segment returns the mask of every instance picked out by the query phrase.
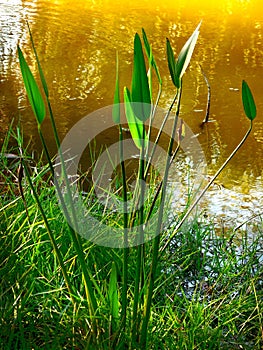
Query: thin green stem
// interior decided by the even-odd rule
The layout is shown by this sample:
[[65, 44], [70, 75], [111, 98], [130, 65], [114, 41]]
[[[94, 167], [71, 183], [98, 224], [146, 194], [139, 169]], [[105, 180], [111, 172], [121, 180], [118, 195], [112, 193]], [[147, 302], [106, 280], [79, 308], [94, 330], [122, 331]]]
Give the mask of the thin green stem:
[[153, 158], [157, 145], [159, 141], [165, 125], [169, 117], [173, 107], [177, 99], [178, 95], [178, 90], [176, 94], [177, 95], [175, 95], [171, 104], [162, 122], [161, 126], [158, 131], [151, 153], [150, 158], [149, 156], [148, 161], [145, 170], [145, 177], [147, 173], [148, 173], [152, 158]]
[[233, 157], [238, 151], [244, 143], [248, 137], [252, 129], [252, 121], [250, 121], [250, 125], [249, 128], [243, 138], [234, 150], [217, 171], [211, 179], [207, 184], [200, 194], [188, 209], [187, 211], [176, 227], [174, 231], [169, 237], [169, 238], [165, 244], [162, 249], [162, 251], [166, 251], [165, 250], [178, 231], [189, 216], [193, 210], [202, 198], [203, 196], [219, 175]]
[[128, 260], [129, 256], [128, 237], [128, 223], [127, 200], [127, 191], [126, 174], [123, 151], [123, 134], [121, 125], [119, 125], [119, 141], [120, 139], [119, 145], [120, 159], [122, 178], [122, 185], [123, 189], [122, 193], [123, 199], [123, 216], [124, 224], [123, 222], [124, 235], [124, 239], [123, 262], [123, 276], [122, 299], [122, 307], [121, 318], [123, 326], [124, 331], [126, 327], [127, 307], [127, 303], [128, 281]]
[[[97, 308], [97, 304], [95, 296], [92, 287], [88, 271], [80, 238], [79, 237], [76, 232], [78, 232], [78, 223], [75, 208], [73, 202], [71, 191], [68, 179], [66, 173], [66, 168], [61, 148], [54, 117], [51, 105], [49, 98], [49, 93], [45, 78], [41, 67], [37, 52], [35, 48], [33, 38], [30, 29], [29, 25], [28, 25], [31, 41], [35, 55], [41, 79], [42, 86], [46, 97], [53, 133], [61, 162], [62, 168], [62, 174], [65, 181], [67, 193], [69, 197], [69, 202], [72, 215], [73, 219], [73, 225], [74, 229], [72, 229], [70, 216], [65, 204], [64, 198], [57, 183], [55, 176], [54, 180], [57, 191], [59, 194], [60, 199], [69, 227], [75, 248], [77, 252], [82, 269], [84, 278], [85, 289], [87, 298], [89, 301], [89, 305], [92, 316]], [[40, 137], [45, 151], [52, 174], [54, 177], [54, 171], [51, 159], [44, 139], [39, 125], [38, 131], [39, 130]]]
[[165, 203], [166, 189], [168, 177], [170, 165], [170, 155], [171, 157], [173, 147], [175, 134], [177, 126], [179, 116], [181, 99], [182, 93], [182, 88], [180, 88], [178, 92], [179, 94], [177, 105], [176, 113], [172, 130], [172, 132], [168, 148], [167, 157], [164, 176], [163, 179], [163, 185], [161, 197], [161, 201], [159, 211], [158, 220], [156, 228], [156, 233], [154, 241], [152, 260], [151, 268], [149, 276], [149, 283], [147, 293], [146, 302], [145, 304], [143, 321], [141, 335], [142, 333], [140, 344], [142, 348], [146, 348], [147, 342], [147, 332], [150, 315], [152, 299], [154, 287], [155, 278], [157, 267], [159, 250], [160, 242], [160, 234], [162, 229], [163, 219], [164, 205]]
[[[66, 284], [68, 290], [73, 304], [74, 306], [76, 301], [75, 299], [73, 289], [66, 269], [64, 263], [61, 253], [58, 247], [50, 226], [44, 210], [41, 204], [41, 202], [33, 184], [31, 180], [31, 177], [27, 166], [26, 163], [23, 158], [22, 152], [21, 153], [21, 160], [26, 177], [33, 194], [34, 197], [36, 201], [44, 222], [48, 235], [52, 245], [60, 267]], [[23, 150], [20, 148], [21, 151]]]
[[[147, 215], [145, 222], [147, 223], [149, 220], [152, 213], [157, 200], [161, 191], [163, 183], [163, 179], [159, 184], [157, 188], [156, 192]], [[178, 145], [172, 156], [170, 160], [169, 169], [172, 164], [180, 148], [180, 144], [178, 144]]]
[[145, 165], [144, 158], [145, 154], [144, 153], [144, 149], [145, 133], [145, 129], [144, 129], [142, 140], [142, 145], [140, 155], [139, 178], [140, 186], [139, 209], [139, 239], [137, 249], [136, 273], [135, 278], [135, 289], [134, 294], [133, 313], [132, 336], [132, 340], [133, 344], [136, 344], [137, 337], [139, 328], [138, 321], [138, 307], [140, 303], [139, 298], [140, 287], [142, 280], [143, 271], [142, 267], [143, 259], [143, 253], [144, 231], [144, 194], [145, 190], [144, 163]]
[[[153, 108], [149, 119], [148, 132], [148, 134], [147, 134], [149, 141], [151, 136], [152, 125], [156, 112], [159, 102], [162, 92], [162, 85], [159, 85], [159, 88], [157, 97]], [[146, 159], [148, 158], [149, 146], [150, 145], [147, 145], [145, 155], [146, 153]]]
[[[151, 166], [151, 161], [154, 155], [157, 145], [159, 141], [165, 125], [169, 117], [175, 102], [178, 96], [178, 90], [176, 94], [177, 95], [175, 95], [171, 104], [162, 122], [161, 127], [160, 127], [157, 135], [151, 152], [150, 157], [148, 157], [148, 149], [147, 152], [147, 157], [145, 157], [147, 160], [147, 164], [145, 168], [144, 175], [145, 179], [147, 176], [148, 171], [149, 173], [150, 164]], [[137, 208], [138, 204], [138, 200], [136, 196], [134, 196], [134, 203], [133, 207]], [[134, 219], [134, 215], [131, 219], [131, 223], [133, 223]], [[157, 105], [157, 103], [155, 108], [156, 110]], [[155, 114], [155, 110], [153, 113]]]
[[86, 295], [89, 302], [89, 304], [91, 315], [94, 315], [97, 308], [97, 303], [92, 287], [87, 267], [85, 260], [83, 249], [75, 231], [70, 224], [71, 220], [69, 213], [62, 194], [60, 188], [57, 183], [54, 176], [54, 169], [48, 149], [40, 127], [39, 127], [38, 131], [39, 131], [40, 138], [45, 152], [52, 175], [53, 176], [58, 195], [67, 221], [73, 243], [75, 248], [81, 265], [84, 278], [84, 283]]
[[[66, 175], [66, 169], [64, 160], [60, 146], [60, 142], [52, 109], [51, 104], [49, 98], [49, 92], [45, 77], [38, 57], [37, 51], [35, 47], [33, 38], [28, 21], [27, 24], [33, 49], [36, 59], [41, 80], [41, 82], [44, 92], [48, 106], [49, 114], [51, 122], [53, 133], [58, 151], [61, 162], [63, 178], [65, 179], [66, 187], [69, 198], [70, 206], [73, 218], [74, 228], [75, 231], [78, 232], [78, 222], [76, 216], [75, 208], [74, 206], [69, 183], [68, 179]], [[53, 166], [50, 158], [48, 150], [44, 141], [43, 135], [41, 133], [40, 137], [45, 150], [46, 155], [49, 163], [50, 168], [54, 176]], [[41, 129], [39, 124], [38, 128], [40, 134]], [[78, 236], [77, 238], [80, 244]], [[57, 188], [58, 190], [58, 185]]]

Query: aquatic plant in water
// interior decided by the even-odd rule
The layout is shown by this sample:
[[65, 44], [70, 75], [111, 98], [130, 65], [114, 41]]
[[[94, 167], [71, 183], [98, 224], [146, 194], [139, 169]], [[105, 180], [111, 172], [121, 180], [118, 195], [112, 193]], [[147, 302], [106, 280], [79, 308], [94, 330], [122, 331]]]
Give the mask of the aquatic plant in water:
[[[119, 129], [119, 146], [121, 173], [121, 186], [123, 213], [122, 219], [124, 248], [122, 250], [122, 262], [121, 267], [115, 261], [111, 262], [107, 282], [107, 293], [100, 291], [101, 284], [97, 282], [87, 266], [81, 239], [77, 232], [79, 224], [63, 155], [60, 148], [60, 143], [49, 97], [49, 92], [31, 34], [29, 30], [44, 93], [44, 99], [19, 46], [18, 53], [21, 71], [28, 97], [36, 118], [40, 137], [50, 170], [54, 177], [54, 167], [44, 138], [41, 129], [43, 121], [47, 114], [45, 104], [48, 106], [48, 114], [51, 121], [60, 159], [70, 205], [68, 209], [63, 195], [55, 177], [54, 181], [61, 205], [68, 224], [68, 231], [74, 246], [82, 272], [88, 309], [88, 317], [90, 321], [90, 346], [100, 346], [104, 340], [109, 348], [128, 349], [147, 348], [147, 342], [152, 305], [158, 265], [161, 256], [170, 244], [189, 215], [210, 186], [243, 144], [251, 131], [254, 118], [256, 117], [256, 108], [252, 94], [247, 83], [243, 80], [242, 87], [242, 100], [245, 113], [250, 122], [249, 129], [239, 144], [215, 174], [200, 194], [188, 208], [168, 237], [165, 243], [161, 245], [161, 238], [164, 230], [165, 216], [165, 200], [167, 193], [167, 186], [169, 171], [172, 163], [176, 157], [181, 141], [184, 137], [184, 125], [179, 119], [183, 87], [182, 82], [198, 39], [201, 23], [200, 22], [181, 50], [176, 59], [169, 39], [166, 40], [167, 61], [171, 78], [175, 88], [175, 95], [151, 148], [150, 141], [152, 137], [152, 125], [162, 93], [162, 79], [150, 44], [144, 29], [141, 36], [136, 32], [134, 39], [134, 50], [131, 89], [125, 86], [123, 90], [123, 97], [126, 119], [133, 140], [140, 153], [137, 180], [133, 196], [133, 207], [129, 213], [127, 203], [129, 197], [123, 145], [123, 127], [121, 121], [121, 91], [120, 93], [118, 54], [116, 58], [116, 78], [112, 116]], [[146, 178], [150, 167], [151, 161], [164, 129], [164, 125], [171, 116], [174, 107], [175, 112], [171, 134], [169, 139], [163, 177], [156, 187], [151, 206], [145, 204]], [[62, 271], [72, 304], [76, 307], [78, 300], [78, 293], [68, 274], [62, 255], [38, 194], [32, 182], [26, 163], [23, 158], [23, 143], [20, 144], [22, 162], [28, 182], [40, 211], [57, 259]], [[154, 239], [150, 248], [150, 243], [145, 244], [145, 229], [154, 209], [157, 214]], [[138, 226], [138, 235], [136, 248], [129, 246], [129, 232], [134, 226]], [[105, 325], [100, 323], [103, 318], [101, 314], [103, 306], [107, 305], [109, 314], [109, 331], [105, 335]], [[136, 272], [133, 283], [129, 277], [129, 265], [136, 263]], [[158, 93], [155, 100], [153, 96], [154, 73], [158, 83]], [[145, 249], [150, 249], [151, 255], [146, 260]], [[136, 261], [131, 261], [131, 253], [133, 257], [135, 249]], [[173, 151], [176, 142], [178, 147]]]

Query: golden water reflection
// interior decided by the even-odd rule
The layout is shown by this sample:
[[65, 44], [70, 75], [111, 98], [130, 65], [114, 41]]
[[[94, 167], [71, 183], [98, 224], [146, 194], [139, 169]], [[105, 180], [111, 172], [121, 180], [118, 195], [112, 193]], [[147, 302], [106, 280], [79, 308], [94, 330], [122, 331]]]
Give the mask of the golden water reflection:
[[[115, 53], [119, 52], [121, 86], [130, 85], [133, 36], [144, 27], [153, 46], [153, 51], [164, 81], [163, 94], [161, 101], [162, 108], [168, 106], [174, 94], [174, 90], [169, 77], [166, 60], [165, 37], [169, 38], [176, 53], [202, 18], [201, 31], [191, 65], [185, 77], [182, 111], [182, 117], [196, 134], [206, 154], [210, 173], [214, 172], [235, 147], [245, 132], [248, 125], [242, 109], [240, 89], [242, 78], [248, 82], [253, 92], [257, 104], [258, 116], [251, 136], [246, 144], [228, 167], [219, 181], [228, 189], [247, 195], [256, 193], [260, 208], [262, 197], [263, 106], [263, 40], [263, 4], [261, 0], [227, 0], [217, 1], [191, 0], [135, 1], [131, 4], [123, 1], [69, 0], [37, 0], [33, 1], [15, 0], [10, 1], [0, 0], [0, 80], [1, 84], [0, 117], [1, 127], [0, 135], [1, 141], [12, 118], [20, 119], [27, 139], [32, 138], [32, 148], [40, 149], [35, 121], [25, 96], [17, 61], [16, 44], [20, 44], [35, 72], [36, 70], [25, 20], [29, 21], [36, 45], [50, 90], [52, 103], [61, 138], [75, 122], [94, 110], [112, 103], [115, 77]], [[204, 117], [207, 93], [207, 89], [198, 64], [201, 64], [210, 81], [212, 94], [210, 123], [201, 129], [200, 124]], [[51, 134], [49, 121], [45, 120], [43, 127], [51, 148], [55, 149]]]

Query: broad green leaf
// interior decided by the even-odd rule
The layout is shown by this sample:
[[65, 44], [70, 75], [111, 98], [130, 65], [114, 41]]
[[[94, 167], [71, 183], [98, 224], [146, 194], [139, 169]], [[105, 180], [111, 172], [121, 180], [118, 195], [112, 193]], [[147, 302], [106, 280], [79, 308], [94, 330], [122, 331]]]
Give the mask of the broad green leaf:
[[40, 126], [45, 117], [46, 112], [45, 111], [45, 104], [37, 84], [29, 67], [25, 59], [21, 50], [18, 45], [18, 53], [21, 71], [25, 87], [28, 97], [30, 103], [37, 120], [37, 121]]
[[38, 56], [34, 43], [32, 34], [30, 28], [28, 21], [27, 24], [30, 36], [31, 43], [33, 48], [37, 63], [41, 81], [45, 94], [47, 98], [49, 97], [49, 93], [48, 88], [44, 75]]
[[199, 34], [199, 29], [201, 25], [201, 22], [200, 22], [191, 36], [187, 41], [180, 52], [180, 53], [177, 60], [175, 68], [176, 70], [176, 87], [180, 87], [181, 83], [181, 79], [185, 72], [190, 62]]
[[151, 47], [150, 45], [145, 31], [143, 27], [142, 29], [142, 33], [145, 49], [147, 56], [150, 61], [151, 65], [152, 65], [155, 71], [160, 85], [162, 85], [162, 80], [159, 71], [158, 67], [155, 60], [152, 54], [152, 58], [151, 56]]
[[[134, 39], [134, 64], [132, 78], [132, 85], [131, 96], [132, 102], [135, 102], [134, 107], [134, 112], [136, 115], [136, 117], [145, 122], [149, 117], [151, 112], [151, 102], [150, 93], [147, 74], [143, 52], [142, 47], [141, 40], [137, 32]], [[135, 103], [138, 102], [138, 104]]]
[[133, 140], [136, 146], [140, 149], [142, 148], [142, 143], [144, 135], [146, 134], [144, 130], [144, 125], [142, 121], [135, 116], [134, 111], [134, 103], [132, 103], [131, 98], [130, 92], [126, 86], [124, 89], [124, 100], [126, 117]]
[[256, 116], [257, 110], [256, 112], [256, 107], [252, 93], [247, 83], [243, 79], [242, 84], [242, 96], [243, 106], [246, 116], [251, 120], [253, 120]]
[[113, 110], [112, 114], [113, 120], [116, 124], [119, 124], [120, 122], [120, 101], [119, 82], [119, 71], [118, 56], [118, 52], [116, 55], [116, 80], [115, 84], [114, 101]]
[[174, 84], [176, 87], [176, 65], [173, 50], [171, 46], [170, 42], [168, 38], [166, 38], [166, 43], [167, 55], [168, 65], [171, 77]]
[[111, 314], [114, 320], [117, 321], [119, 317], [119, 305], [118, 296], [117, 277], [117, 270], [115, 262], [112, 263], [112, 268], [110, 276], [109, 287], [108, 294], [111, 310]]

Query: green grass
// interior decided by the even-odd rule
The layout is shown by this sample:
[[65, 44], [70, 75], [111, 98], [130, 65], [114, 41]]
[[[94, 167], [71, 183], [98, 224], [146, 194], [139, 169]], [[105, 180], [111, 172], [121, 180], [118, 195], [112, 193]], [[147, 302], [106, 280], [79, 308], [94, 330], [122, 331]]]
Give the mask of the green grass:
[[[23, 186], [29, 218], [14, 178], [18, 164], [17, 160], [12, 164], [11, 171], [7, 172], [7, 160], [2, 156], [0, 167], [6, 186], [5, 191], [1, 193], [0, 224], [1, 241], [0, 274], [0, 314], [1, 330], [0, 339], [1, 349], [119, 349], [123, 344], [129, 344], [132, 324], [132, 309], [134, 294], [134, 278], [136, 271], [136, 248], [130, 248], [128, 269], [127, 314], [127, 323], [115, 348], [113, 344], [112, 322], [110, 306], [107, 296], [113, 260], [117, 268], [118, 295], [120, 295], [123, 287], [120, 279], [123, 251], [92, 245], [88, 241], [82, 240], [84, 254], [89, 273], [94, 280], [94, 289], [98, 299], [97, 322], [97, 343], [92, 337], [92, 320], [89, 315], [81, 267], [70, 236], [68, 226], [59, 208], [47, 166], [41, 161], [33, 168], [31, 178], [37, 191], [59, 248], [72, 285], [74, 287], [76, 303], [72, 303], [61, 269], [57, 262], [39, 209], [24, 177]], [[263, 249], [263, 228], [258, 227], [256, 236], [248, 238], [239, 231], [232, 240], [230, 230], [227, 238], [216, 234], [212, 224], [206, 223], [200, 214], [191, 224], [183, 226], [173, 240], [169, 248], [161, 254], [157, 270], [157, 277], [153, 294], [152, 309], [148, 332], [148, 349], [262, 349], [263, 269], [262, 253]], [[145, 276], [149, 272], [152, 256], [152, 246], [150, 241], [144, 245]], [[117, 217], [109, 213], [107, 217], [108, 224], [116, 225]], [[101, 207], [94, 201], [93, 210], [98, 216], [102, 215]], [[162, 237], [160, 248], [166, 243], [166, 236]]]

